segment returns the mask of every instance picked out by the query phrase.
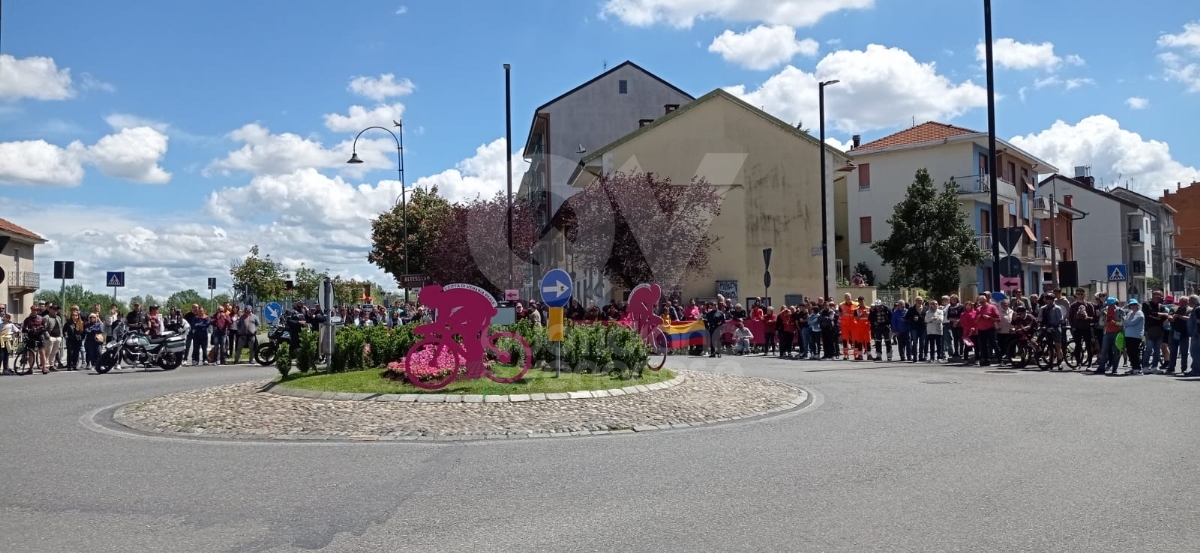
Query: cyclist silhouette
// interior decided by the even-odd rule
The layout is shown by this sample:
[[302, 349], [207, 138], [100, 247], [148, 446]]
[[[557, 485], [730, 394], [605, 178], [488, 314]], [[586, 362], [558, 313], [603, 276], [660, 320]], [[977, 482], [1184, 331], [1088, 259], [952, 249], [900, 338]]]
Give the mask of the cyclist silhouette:
[[473, 367], [484, 362], [485, 354], [484, 340], [492, 318], [498, 313], [497, 308], [482, 290], [468, 286], [445, 288], [439, 285], [429, 285], [420, 289], [419, 298], [421, 304], [435, 311], [435, 318], [434, 322], [417, 326], [413, 331], [423, 336], [431, 335], [447, 339], [455, 335], [461, 336], [464, 356], [468, 367]]
[[649, 336], [653, 329], [657, 329], [665, 321], [655, 313], [654, 309], [659, 303], [662, 295], [660, 286], [656, 284], [640, 284], [631, 291], [628, 302], [627, 312], [631, 322], [644, 338]]

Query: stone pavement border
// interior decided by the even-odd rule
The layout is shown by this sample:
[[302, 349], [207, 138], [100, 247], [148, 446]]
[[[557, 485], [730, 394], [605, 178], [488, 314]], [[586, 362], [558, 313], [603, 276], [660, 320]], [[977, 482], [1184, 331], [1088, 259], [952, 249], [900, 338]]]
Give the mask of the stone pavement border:
[[263, 388], [261, 392], [291, 397], [335, 401], [369, 401], [409, 403], [413, 402], [428, 403], [498, 403], [603, 398], [635, 394], [667, 389], [677, 386], [686, 380], [682, 374], [670, 380], [646, 385], [638, 385], [615, 389], [542, 394], [544, 393], [501, 395], [420, 394], [400, 394], [338, 393], [309, 390], [269, 384]]
[[[346, 432], [323, 434], [292, 433], [258, 429], [248, 429], [240, 433], [210, 432], [202, 428], [191, 430], [167, 430], [137, 421], [128, 416], [129, 410], [144, 402], [133, 402], [108, 408], [95, 414], [92, 420], [97, 424], [116, 431], [138, 435], [217, 442], [354, 443], [394, 443], [398, 442], [419, 443], [472, 442], [519, 439], [578, 437], [643, 434], [660, 431], [712, 427], [725, 424], [744, 423], [770, 418], [802, 409], [813, 404], [813, 395], [796, 385], [770, 380], [773, 385], [785, 387], [795, 394], [760, 410], [752, 408], [724, 414], [720, 417], [696, 421], [656, 425], [640, 424], [603, 429], [561, 430], [522, 430], [497, 433], [446, 435], [407, 430], [381, 434], [369, 434]], [[373, 402], [375, 398], [341, 400], [323, 396], [323, 401], [359, 401], [362, 406]], [[649, 385], [645, 391], [652, 391]], [[548, 398], [544, 401], [556, 401]]]

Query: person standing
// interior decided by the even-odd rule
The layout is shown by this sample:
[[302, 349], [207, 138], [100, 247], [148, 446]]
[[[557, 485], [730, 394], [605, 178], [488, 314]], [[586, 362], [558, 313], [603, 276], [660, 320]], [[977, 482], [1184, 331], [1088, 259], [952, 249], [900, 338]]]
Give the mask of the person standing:
[[227, 357], [227, 349], [225, 345], [226, 340], [229, 330], [232, 326], [232, 320], [226, 311], [225, 306], [220, 306], [211, 320], [212, 345], [214, 349], [212, 356], [214, 364], [221, 365], [226, 365]]
[[720, 332], [726, 321], [726, 316], [724, 312], [716, 307], [711, 301], [707, 306], [708, 310], [704, 316], [705, 325], [709, 338], [710, 358], [720, 357], [720, 351], [722, 346], [717, 343], [721, 340]]
[[[1200, 376], [1200, 296], [1196, 295], [1191, 295], [1188, 299], [1189, 315], [1186, 325], [1190, 339], [1190, 353], [1192, 360], [1191, 370], [1183, 374], [1186, 376], [1193, 377]], [[1181, 365], [1179, 370], [1183, 371], [1184, 367]]]
[[237, 341], [234, 352], [234, 365], [239, 364], [243, 348], [249, 348], [248, 361], [253, 362], [254, 358], [254, 353], [257, 343], [257, 336], [261, 323], [248, 305], [243, 310], [242, 316], [237, 319], [235, 332]]
[[886, 344], [887, 361], [892, 361], [893, 356], [891, 338], [891, 327], [892, 315], [891, 311], [882, 301], [877, 299], [871, 309], [869, 315], [871, 327], [871, 336], [874, 343], [874, 361], [879, 362], [883, 361], [883, 351]]
[[1104, 300], [1105, 306], [1099, 317], [1104, 331], [1101, 347], [1100, 356], [1097, 367], [1093, 372], [1097, 374], [1103, 374], [1107, 371], [1115, 375], [1120, 359], [1120, 355], [1116, 346], [1116, 338], [1121, 331], [1123, 323], [1120, 312], [1117, 308], [1117, 298], [1109, 297]]
[[101, 314], [97, 312], [89, 314], [87, 322], [83, 328], [83, 343], [85, 367], [95, 370], [98, 366], [101, 346], [105, 341], [106, 335], [101, 318]]
[[1143, 343], [1144, 348], [1141, 354], [1140, 366], [1144, 367], [1144, 373], [1149, 374], [1160, 374], [1159, 366], [1165, 366], [1162, 362], [1162, 346], [1164, 342], [1165, 334], [1166, 313], [1163, 307], [1164, 293], [1160, 290], [1154, 290], [1151, 300], [1142, 305], [1140, 310], [1144, 318], [1145, 330]]
[[1188, 333], [1187, 323], [1191, 314], [1191, 309], [1186, 298], [1181, 297], [1177, 305], [1174, 298], [1169, 296], [1165, 299], [1175, 305], [1175, 309], [1168, 315], [1167, 320], [1170, 329], [1167, 333], [1168, 343], [1168, 357], [1165, 372], [1174, 375], [1177, 366], [1180, 372], [1185, 372], [1190, 351], [1190, 337]]
[[59, 305], [51, 303], [46, 306], [47, 312], [44, 318], [47, 337], [43, 345], [43, 350], [50, 368], [50, 372], [56, 372], [55, 361], [59, 356], [63, 347], [64, 326], [64, 322], [62, 318], [59, 314]]
[[1125, 345], [1131, 367], [1126, 375], [1138, 375], [1143, 374], [1142, 363], [1142, 344], [1145, 331], [1146, 319], [1140, 308], [1141, 306], [1137, 299], [1130, 299], [1128, 303], [1128, 310], [1124, 317], [1122, 326], [1125, 337]]
[[907, 308], [906, 302], [900, 300], [895, 303], [891, 316], [891, 329], [895, 337], [899, 354], [899, 360], [902, 362], [908, 360], [910, 347], [909, 336], [909, 327], [906, 320]]
[[301, 337], [301, 333], [307, 325], [307, 309], [302, 302], [298, 301], [294, 303], [293, 308], [288, 314], [286, 318], [286, 324], [289, 334], [289, 353], [294, 359], [300, 349]]
[[17, 337], [19, 333], [19, 328], [12, 321], [12, 317], [10, 313], [4, 312], [0, 321], [0, 372], [5, 375], [14, 374], [10, 367], [9, 356], [17, 350]]
[[1096, 311], [1094, 306], [1086, 300], [1086, 292], [1082, 289], [1076, 289], [1074, 293], [1074, 302], [1070, 304], [1067, 313], [1067, 323], [1070, 330], [1072, 339], [1075, 345], [1075, 356], [1081, 361], [1094, 358], [1096, 354], [1093, 342], [1093, 331], [1096, 319]]
[[945, 357], [945, 353], [942, 348], [943, 343], [942, 336], [943, 327], [945, 320], [945, 309], [932, 299], [926, 303], [924, 318], [926, 326], [926, 340], [928, 352], [927, 362], [932, 363], [936, 360], [939, 361], [944, 361]]
[[951, 295], [948, 299], [946, 306], [946, 317], [949, 327], [948, 337], [949, 349], [948, 354], [950, 359], [954, 360], [963, 358], [963, 328], [961, 324], [961, 318], [964, 310], [964, 306], [959, 300], [958, 295]]
[[84, 342], [85, 335], [84, 328], [86, 324], [83, 318], [78, 307], [72, 307], [70, 313], [69, 320], [66, 322], [63, 333], [66, 350], [66, 371], [77, 371]]
[[977, 298], [975, 326], [978, 334], [977, 342], [979, 362], [979, 366], [990, 366], [992, 357], [998, 349], [996, 334], [996, 326], [1000, 316], [997, 306], [993, 304], [988, 296], [982, 294]]

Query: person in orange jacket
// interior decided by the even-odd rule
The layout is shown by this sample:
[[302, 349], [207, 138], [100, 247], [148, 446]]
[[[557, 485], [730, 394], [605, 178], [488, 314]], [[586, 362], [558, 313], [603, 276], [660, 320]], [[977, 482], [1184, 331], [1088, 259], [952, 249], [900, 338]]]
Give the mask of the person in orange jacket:
[[839, 320], [840, 321], [842, 358], [845, 360], [851, 359], [850, 354], [852, 347], [854, 328], [854, 322], [856, 306], [850, 293], [845, 293], [843, 302], [838, 304]]

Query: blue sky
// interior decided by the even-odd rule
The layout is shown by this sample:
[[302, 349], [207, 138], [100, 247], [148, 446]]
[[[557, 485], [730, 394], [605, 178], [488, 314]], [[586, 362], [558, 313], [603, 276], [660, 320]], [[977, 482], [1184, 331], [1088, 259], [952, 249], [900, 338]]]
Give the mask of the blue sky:
[[[438, 184], [460, 197], [503, 187], [504, 63], [513, 63], [514, 141], [520, 145], [535, 107], [622, 61], [630, 59], [695, 95], [729, 86], [776, 115], [816, 127], [814, 75], [844, 81], [829, 91], [830, 135], [842, 144], [856, 131], [868, 140], [930, 118], [986, 131], [984, 76], [975, 51], [983, 36], [982, 3], [917, 0], [616, 0], [485, 2], [358, 2], [350, 9], [331, 2], [281, 1], [181, 3], [4, 2], [0, 51], [11, 70], [0, 73], [0, 214], [53, 239], [38, 252], [42, 263], [69, 256], [102, 279], [103, 270], [131, 270], [130, 291], [168, 291], [228, 275], [228, 260], [256, 241], [283, 260], [384, 280], [363, 258], [368, 218], [395, 200], [394, 146], [383, 132], [365, 135], [359, 152], [370, 160], [365, 173], [339, 164], [340, 147], [368, 117], [353, 117], [353, 106], [382, 115], [403, 110], [407, 182]], [[1190, 138], [1200, 111], [1200, 4], [1173, 0], [1129, 18], [1126, 3], [1099, 1], [1082, 10], [1070, 3], [996, 0], [994, 10], [997, 53], [998, 134], [1065, 168], [1087, 164], [1110, 184], [1118, 175], [1139, 190], [1155, 193], [1178, 180], [1200, 179], [1200, 147]], [[51, 58], [63, 94], [31, 89], [32, 58]], [[391, 84], [393, 95], [369, 97], [350, 89], [354, 77]], [[352, 116], [330, 125], [327, 115]]]

